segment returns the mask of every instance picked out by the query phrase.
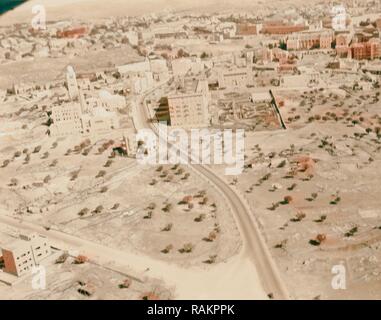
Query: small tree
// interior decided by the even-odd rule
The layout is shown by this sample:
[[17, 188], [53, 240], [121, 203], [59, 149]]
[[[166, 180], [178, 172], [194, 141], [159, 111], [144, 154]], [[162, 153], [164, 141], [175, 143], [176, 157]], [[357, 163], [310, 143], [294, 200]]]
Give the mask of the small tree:
[[102, 212], [104, 208], [102, 207], [104, 206], [100, 205], [96, 207], [93, 211], [93, 213], [97, 214]]
[[13, 187], [18, 185], [18, 180], [15, 178], [11, 178], [9, 186]]
[[148, 211], [147, 214], [142, 218], [147, 219], [151, 219], [153, 214], [153, 212], [152, 211]]
[[84, 208], [82, 209], [78, 212], [78, 214], [81, 218], [82, 217], [86, 215], [89, 211], [89, 209], [88, 208]]
[[106, 175], [106, 171], [102, 170], [100, 170], [96, 176], [96, 178], [104, 177]]
[[168, 223], [161, 231], [163, 231], [167, 232], [171, 230], [173, 226], [173, 224], [172, 223]]
[[201, 214], [193, 220], [196, 222], [202, 222], [205, 218], [205, 214]]
[[120, 289], [124, 289], [129, 288], [131, 284], [131, 280], [128, 278], [126, 279], [120, 284], [118, 286]]
[[76, 264], [84, 264], [84, 263], [89, 261], [88, 257], [87, 257], [83, 255], [78, 255], [75, 259], [73, 263]]
[[293, 200], [294, 199], [290, 196], [285, 196], [282, 203], [285, 204], [290, 204]]
[[107, 161], [104, 166], [105, 167], [110, 167], [113, 162], [112, 160], [107, 160]]
[[191, 253], [193, 251], [194, 247], [195, 246], [191, 243], [186, 243], [186, 245], [185, 243], [181, 249], [179, 249], [180, 254], [181, 253]]
[[7, 167], [10, 162], [10, 160], [6, 159], [8, 160], [4, 160], [2, 166], [3, 168]]
[[209, 242], [213, 242], [217, 237], [217, 233], [215, 231], [211, 231], [207, 237], [203, 238], [204, 241]]
[[111, 209], [112, 210], [117, 210], [119, 208], [120, 204], [119, 203], [115, 203]]
[[206, 205], [208, 202], [208, 198], [207, 197], [203, 197], [203, 199], [198, 203], [201, 205]]
[[163, 250], [161, 250], [162, 253], [167, 254], [173, 249], [173, 245], [171, 244], [167, 245]]
[[214, 264], [216, 262], [217, 256], [218, 255], [211, 255], [208, 257], [210, 258], [203, 262], [209, 264]]
[[166, 212], [170, 212], [172, 208], [172, 204], [168, 203], [169, 204], [166, 204], [162, 210], [162, 211]]
[[40, 152], [41, 148], [40, 144], [39, 146], [36, 146], [33, 151], [33, 153], [37, 153]]

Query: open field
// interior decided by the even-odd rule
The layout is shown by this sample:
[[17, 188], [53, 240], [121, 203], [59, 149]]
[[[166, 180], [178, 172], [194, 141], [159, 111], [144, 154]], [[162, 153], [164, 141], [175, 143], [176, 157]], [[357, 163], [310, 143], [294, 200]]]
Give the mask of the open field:
[[[277, 261], [287, 285], [294, 293], [296, 298], [346, 299], [351, 298], [377, 298], [380, 287], [379, 282], [381, 271], [377, 263], [381, 258], [379, 242], [381, 238], [380, 228], [381, 220], [378, 197], [379, 190], [378, 183], [381, 173], [379, 168], [381, 143], [377, 128], [380, 124], [377, 105], [379, 92], [351, 92], [323, 90], [319, 92], [308, 91], [301, 95], [291, 91], [281, 93], [290, 100], [282, 110], [289, 129], [270, 133], [254, 133], [246, 138], [246, 161], [247, 167], [244, 174], [236, 177], [237, 181], [230, 180], [245, 196], [255, 210], [255, 215], [266, 237], [268, 245]], [[333, 290], [331, 284], [333, 266], [343, 264], [348, 269], [347, 290]], [[300, 283], [309, 284], [301, 287]]]

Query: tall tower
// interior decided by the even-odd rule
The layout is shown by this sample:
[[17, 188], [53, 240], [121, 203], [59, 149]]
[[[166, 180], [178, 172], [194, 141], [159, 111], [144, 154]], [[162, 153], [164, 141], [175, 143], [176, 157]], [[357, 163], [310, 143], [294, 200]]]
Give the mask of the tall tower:
[[75, 72], [72, 66], [68, 66], [67, 69], [66, 77], [68, 90], [70, 99], [73, 100], [75, 100], [79, 98], [79, 91], [76, 76]]

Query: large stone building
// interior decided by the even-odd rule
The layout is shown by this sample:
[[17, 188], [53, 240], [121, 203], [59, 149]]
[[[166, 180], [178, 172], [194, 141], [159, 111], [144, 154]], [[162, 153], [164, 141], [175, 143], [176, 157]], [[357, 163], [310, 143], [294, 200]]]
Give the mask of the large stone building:
[[380, 39], [373, 38], [366, 42], [356, 43], [355, 43], [350, 46], [348, 56], [356, 60], [372, 60], [377, 58], [381, 58], [381, 43]]
[[220, 88], [228, 88], [232, 89], [237, 88], [244, 88], [248, 86], [252, 86], [253, 84], [253, 73], [249, 70], [251, 69], [243, 68], [236, 68], [232, 70], [221, 70], [218, 74], [218, 84]]
[[6, 272], [17, 276], [21, 276], [30, 272], [34, 266], [38, 266], [42, 260], [48, 257], [51, 253], [51, 248], [48, 239], [35, 233], [27, 235], [20, 235], [20, 238], [10, 244], [2, 245], [2, 256], [4, 263], [4, 272]]
[[204, 127], [209, 125], [209, 112], [208, 108], [209, 102], [209, 97], [208, 86], [206, 80], [198, 80], [191, 88], [187, 88], [181, 92], [174, 93], [168, 96], [168, 102], [171, 126], [175, 127], [188, 128]]
[[79, 134], [83, 134], [82, 115], [82, 111], [80, 103], [71, 103], [66, 105], [54, 106], [52, 110], [51, 118], [53, 122], [50, 128], [51, 134], [54, 136], [65, 136]]
[[289, 34], [297, 32], [300, 32], [308, 29], [308, 27], [302, 24], [291, 24], [285, 23], [281, 21], [277, 21], [273, 22], [267, 22], [262, 26], [261, 33], [264, 34]]
[[52, 107], [51, 116], [52, 123], [50, 126], [50, 135], [57, 137], [73, 135], [87, 135], [104, 133], [114, 129], [119, 128], [119, 121], [116, 113], [111, 111], [110, 102], [104, 101], [101, 96], [98, 100], [90, 97], [87, 100], [79, 89], [75, 74], [73, 68], [68, 68], [67, 79], [68, 88], [70, 97], [75, 100], [65, 104]]
[[334, 36], [332, 31], [321, 31], [323, 32], [317, 31], [319, 32], [305, 32], [294, 34], [289, 36], [287, 40], [287, 50], [300, 50], [321, 49], [331, 49], [332, 41], [333, 43]]

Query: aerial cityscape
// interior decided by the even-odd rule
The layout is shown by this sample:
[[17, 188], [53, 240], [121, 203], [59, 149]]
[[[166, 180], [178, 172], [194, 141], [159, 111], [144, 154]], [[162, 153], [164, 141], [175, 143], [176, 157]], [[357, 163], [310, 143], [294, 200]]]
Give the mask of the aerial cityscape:
[[155, 0], [134, 1], [66, 0], [30, 0], [5, 3], [0, 15], [0, 300], [306, 300], [381, 299], [381, 166], [381, 0], [340, 0], [199, 1]]

